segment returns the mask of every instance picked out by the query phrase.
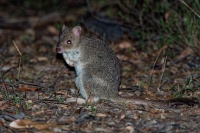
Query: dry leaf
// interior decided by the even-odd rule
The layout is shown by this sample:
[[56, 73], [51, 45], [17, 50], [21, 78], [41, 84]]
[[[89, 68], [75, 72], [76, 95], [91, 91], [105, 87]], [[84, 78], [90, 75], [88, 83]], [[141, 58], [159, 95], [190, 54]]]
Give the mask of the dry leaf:
[[[32, 115], [35, 116], [39, 115], [44, 114], [44, 110], [39, 110], [41, 111], [33, 112]], [[35, 108], [35, 107], [34, 106], [34, 108]]]
[[166, 118], [163, 114], [162, 112], [160, 115], [161, 119], [166, 119]]
[[71, 118], [67, 118], [66, 121], [66, 122], [70, 124], [71, 123], [72, 123], [77, 119], [74, 117], [69, 117]]
[[64, 109], [69, 109], [70, 108], [69, 105], [59, 104], [61, 105], [57, 105], [61, 108]]
[[149, 72], [150, 75], [161, 73], [162, 73], [162, 70], [159, 70], [151, 69]]
[[16, 120], [10, 123], [9, 126], [15, 128], [35, 128], [39, 130], [42, 130], [52, 128], [52, 126], [56, 126], [56, 124], [54, 123], [48, 123], [34, 122], [31, 120], [23, 120], [17, 119], [19, 120]]
[[124, 119], [125, 117], [125, 115], [124, 114], [120, 116], [120, 119]]
[[50, 33], [54, 35], [58, 35], [59, 33], [59, 31], [53, 26], [48, 26], [47, 29]]
[[8, 100], [2, 100], [4, 101], [0, 101], [0, 110], [2, 110], [2, 111], [8, 107], [9, 105], [4, 103], [8, 102]]
[[128, 41], [124, 41], [122, 42], [119, 44], [118, 44], [120, 49], [126, 49], [131, 48], [131, 43]]
[[134, 127], [130, 126], [127, 126], [126, 129], [129, 130], [129, 133], [134, 133]]
[[180, 61], [182, 60], [187, 56], [193, 53], [193, 50], [192, 49], [188, 47], [189, 48], [187, 48], [180, 53], [180, 55], [175, 58], [175, 60]]
[[200, 108], [194, 110], [194, 114], [200, 115]]
[[32, 88], [28, 86], [30, 85], [21, 85], [20, 83], [18, 90], [22, 92], [30, 91], [34, 91], [38, 88]]
[[125, 61], [129, 59], [127, 56], [123, 55], [117, 55], [118, 59], [123, 60]]
[[9, 101], [7, 100], [2, 100], [4, 101], [0, 101], [0, 107], [1, 107], [7, 102]]
[[58, 95], [68, 95], [68, 92], [66, 91], [56, 91], [55, 93]]
[[154, 93], [151, 92], [151, 91], [147, 91], [145, 92], [148, 97], [154, 97]]
[[48, 61], [48, 58], [46, 57], [38, 57], [37, 60], [40, 61]]
[[65, 101], [68, 103], [73, 102], [77, 102], [77, 104], [81, 105], [87, 102], [85, 101], [87, 100], [80, 98], [69, 98]]
[[106, 117], [107, 115], [106, 114], [98, 113], [94, 116], [101, 117]]
[[53, 123], [42, 123], [34, 122], [33, 125], [33, 127], [39, 130], [43, 130], [51, 128], [53, 128], [51, 127], [57, 125]]
[[10, 123], [9, 126], [15, 128], [32, 128], [33, 126], [32, 127], [33, 122], [30, 120], [18, 120], [20, 119], [16, 120]]

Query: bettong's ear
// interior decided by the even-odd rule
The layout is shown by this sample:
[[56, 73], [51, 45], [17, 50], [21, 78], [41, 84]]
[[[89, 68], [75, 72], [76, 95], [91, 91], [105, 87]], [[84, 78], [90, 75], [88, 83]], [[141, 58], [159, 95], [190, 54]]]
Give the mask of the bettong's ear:
[[73, 35], [78, 38], [80, 38], [81, 34], [81, 32], [82, 28], [79, 26], [75, 26], [72, 30]]

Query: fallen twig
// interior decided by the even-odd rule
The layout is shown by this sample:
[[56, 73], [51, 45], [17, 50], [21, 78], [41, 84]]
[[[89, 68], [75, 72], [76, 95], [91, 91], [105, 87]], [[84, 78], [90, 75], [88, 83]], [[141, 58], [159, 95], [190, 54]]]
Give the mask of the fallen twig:
[[179, 1], [190, 9], [196, 16], [200, 18], [200, 15], [197, 13], [186, 3], [185, 2], [184, 0], [179, 0]]
[[20, 71], [21, 67], [20, 69], [21, 61], [21, 57], [22, 55], [19, 49], [14, 41], [12, 41], [18, 52], [20, 56], [19, 57], [18, 70], [18, 76], [17, 76], [19, 80], [20, 75]]
[[162, 72], [160, 80], [159, 85], [157, 89], [157, 91], [160, 91], [160, 89], [163, 78], [166, 66], [167, 59], [167, 55], [164, 59], [164, 63], [162, 68]]

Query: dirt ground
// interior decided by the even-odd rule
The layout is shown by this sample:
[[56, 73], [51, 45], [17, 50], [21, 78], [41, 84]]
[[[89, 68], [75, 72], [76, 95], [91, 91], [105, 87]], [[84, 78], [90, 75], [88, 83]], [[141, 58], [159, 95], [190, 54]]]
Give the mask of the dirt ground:
[[[149, 100], [165, 100], [176, 98], [188, 98], [183, 101], [180, 99], [171, 103], [169, 107], [164, 107], [153, 105], [146, 106], [129, 104], [130, 105], [123, 105], [107, 101], [103, 101], [93, 104], [80, 104], [83, 100], [74, 84], [75, 75], [74, 69], [65, 64], [61, 55], [56, 54], [56, 46], [59, 34], [59, 28], [56, 28], [55, 23], [60, 22], [60, 18], [54, 18], [60, 13], [50, 13], [41, 17], [30, 17], [16, 18], [12, 20], [5, 17], [13, 12], [7, 11], [0, 14], [6, 23], [0, 22], [0, 95], [0, 132], [12, 133], [25, 132], [51, 133], [52, 132], [103, 132], [108, 133], [113, 132], [128, 132], [132, 133], [151, 132], [165, 132], [196, 133], [200, 131], [200, 56], [198, 50], [188, 47], [180, 49], [174, 45], [170, 46], [163, 45], [161, 48], [149, 48], [147, 44], [145, 51], [139, 48], [139, 43], [131, 38], [122, 38], [115, 41], [110, 41], [109, 45], [114, 51], [121, 62], [121, 82], [119, 90], [119, 94], [125, 97], [141, 96]], [[165, 55], [167, 48], [176, 54], [174, 58]], [[41, 23], [33, 27], [28, 25], [26, 20], [31, 20], [31, 24]], [[86, 29], [84, 34], [95, 36]], [[13, 22], [15, 27], [13, 28]]]

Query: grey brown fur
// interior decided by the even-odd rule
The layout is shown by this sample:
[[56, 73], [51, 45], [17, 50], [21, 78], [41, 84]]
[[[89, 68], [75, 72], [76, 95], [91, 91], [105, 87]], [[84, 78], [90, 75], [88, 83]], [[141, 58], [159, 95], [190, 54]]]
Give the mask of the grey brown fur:
[[[72, 27], [74, 28], [69, 28], [64, 26], [61, 33], [58, 44], [57, 49], [57, 53], [62, 54], [67, 64], [71, 66], [75, 67], [76, 75], [77, 75], [75, 83], [77, 87], [80, 91], [79, 91], [83, 98], [87, 99], [91, 102], [96, 102], [101, 99], [105, 99], [120, 103], [128, 103], [130, 102], [136, 104], [141, 104], [145, 105], [149, 104], [153, 104], [154, 102], [138, 98], [125, 99], [118, 96], [118, 89], [120, 81], [120, 64], [118, 59], [112, 50], [105, 42], [96, 38], [89, 38], [82, 35], [82, 30], [80, 26]], [[156, 102], [159, 103], [161, 102]]]
[[[96, 38], [88, 38], [84, 36], [81, 35], [81, 33], [76, 34], [80, 34], [80, 38], [79, 35], [74, 35], [73, 30], [73, 29], [78, 31], [75, 32], [82, 32], [81, 31], [81, 27], [78, 26], [73, 28], [63, 28], [58, 45], [59, 49], [63, 49], [62, 51], [64, 59], [70, 60], [75, 68], [77, 77], [75, 82], [78, 89], [79, 87], [81, 95], [86, 99], [90, 97], [91, 101], [97, 101], [100, 99], [111, 99], [118, 96], [118, 89], [120, 81], [120, 64], [118, 59], [114, 53], [108, 46], [105, 42]], [[69, 44], [67, 44], [64, 42], [69, 40], [73, 43]]]

